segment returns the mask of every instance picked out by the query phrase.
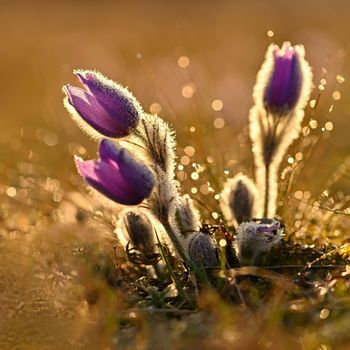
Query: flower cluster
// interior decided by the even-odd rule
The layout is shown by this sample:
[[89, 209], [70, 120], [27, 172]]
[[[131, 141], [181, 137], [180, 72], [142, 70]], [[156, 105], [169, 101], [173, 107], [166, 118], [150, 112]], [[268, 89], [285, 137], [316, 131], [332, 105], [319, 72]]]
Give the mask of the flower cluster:
[[[134, 248], [152, 257], [155, 252], [157, 239], [154, 232], [160, 230], [165, 232], [177, 254], [191, 267], [198, 265], [213, 267], [219, 265], [218, 247], [213, 239], [201, 229], [199, 213], [188, 194], [182, 195], [174, 179], [175, 159], [175, 134], [168, 124], [158, 116], [145, 113], [140, 104], [128, 89], [108, 79], [98, 72], [87, 70], [76, 70], [75, 74], [84, 88], [67, 85], [63, 88], [65, 95], [64, 104], [74, 120], [90, 135], [99, 141], [98, 159], [85, 161], [80, 158], [75, 160], [78, 171], [90, 186], [118, 204], [131, 206], [142, 205], [143, 209], [134, 208], [123, 214], [124, 231]], [[256, 263], [258, 257], [280, 241], [284, 230], [279, 221], [274, 219], [276, 206], [278, 168], [287, 148], [298, 135], [306, 104], [312, 88], [310, 67], [304, 57], [303, 47], [284, 43], [281, 49], [274, 44], [269, 47], [265, 60], [259, 73], [253, 95], [255, 103], [250, 112], [250, 130], [256, 169], [255, 182], [241, 173], [227, 181], [221, 194], [221, 208], [228, 225], [233, 224], [237, 230], [236, 239], [231, 248], [243, 263]], [[257, 221], [255, 217], [264, 218]]]
[[[75, 162], [79, 173], [90, 186], [118, 204], [131, 206], [140, 205], [146, 206], [153, 215], [149, 224], [140, 225], [144, 216], [128, 214], [124, 222], [131, 241], [136, 248], [140, 249], [140, 235], [134, 232], [137, 228], [160, 224], [169, 236], [175, 249], [184, 259], [188, 259], [180, 241], [180, 234], [182, 229], [188, 229], [188, 225], [192, 225], [187, 217], [194, 218], [198, 216], [197, 211], [179, 195], [177, 186], [174, 180], [175, 154], [175, 141], [174, 132], [167, 123], [157, 116], [144, 113], [139, 103], [129, 90], [108, 79], [98, 72], [92, 71], [76, 70], [75, 74], [83, 85], [84, 89], [67, 85], [62, 89], [65, 94], [64, 104], [72, 117], [84, 131], [99, 141], [98, 160], [86, 160], [76, 157]], [[153, 229], [143, 229], [142, 235], [148, 236], [142, 242], [156, 242]], [[176, 213], [181, 213], [179, 223], [175, 219]], [[129, 141], [130, 147], [119, 141]]]

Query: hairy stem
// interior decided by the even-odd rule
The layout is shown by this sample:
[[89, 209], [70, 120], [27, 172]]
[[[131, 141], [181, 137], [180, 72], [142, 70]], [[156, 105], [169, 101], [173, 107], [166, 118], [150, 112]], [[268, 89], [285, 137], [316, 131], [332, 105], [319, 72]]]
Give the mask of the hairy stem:
[[269, 189], [270, 180], [269, 182], [270, 172], [270, 163], [265, 163], [265, 189], [264, 202], [264, 206], [263, 217], [268, 217], [268, 212], [269, 198], [269, 194], [270, 188]]

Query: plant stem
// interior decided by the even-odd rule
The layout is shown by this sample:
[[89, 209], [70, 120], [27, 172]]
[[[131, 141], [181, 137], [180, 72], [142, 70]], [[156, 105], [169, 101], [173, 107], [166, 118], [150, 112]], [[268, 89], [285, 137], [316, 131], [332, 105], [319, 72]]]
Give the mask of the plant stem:
[[184, 248], [171, 224], [170, 224], [168, 220], [164, 220], [162, 223], [176, 250], [186, 265], [192, 269], [202, 283], [206, 285], [209, 285], [209, 281], [206, 272], [197, 266], [190, 257]]
[[265, 163], [265, 186], [264, 205], [264, 212], [263, 217], [268, 217], [268, 213], [269, 195], [269, 186], [270, 168], [270, 163]]

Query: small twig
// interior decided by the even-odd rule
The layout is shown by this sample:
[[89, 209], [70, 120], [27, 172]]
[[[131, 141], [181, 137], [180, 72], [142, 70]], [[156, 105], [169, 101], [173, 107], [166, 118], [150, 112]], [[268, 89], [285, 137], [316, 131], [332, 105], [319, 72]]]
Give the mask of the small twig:
[[313, 270], [332, 269], [343, 268], [347, 265], [343, 264], [338, 264], [340, 265], [314, 265], [310, 266], [300, 265], [285, 265], [267, 266], [263, 266], [264, 269], [270, 270], [274, 270], [293, 269], [297, 269], [299, 268], [307, 270]]
[[132, 312], [151, 313], [173, 314], [185, 315], [186, 314], [193, 314], [194, 310], [178, 309], [168, 308], [170, 309], [162, 308], [157, 308], [159, 309], [153, 308], [137, 308], [135, 309], [130, 309], [129, 308], [128, 313]]
[[350, 216], [350, 213], [347, 213], [338, 209], [327, 208], [319, 205], [313, 204], [311, 204], [300, 199], [295, 199], [297, 198], [290, 197], [290, 199], [298, 201], [303, 203], [309, 206], [324, 210], [335, 213], [336, 214], [348, 216]]
[[342, 247], [335, 248], [330, 251], [326, 253], [325, 253], [319, 257], [312, 261], [308, 263], [307, 264], [301, 271], [299, 271], [298, 275], [299, 275], [309, 269], [313, 267], [313, 266], [318, 266], [314, 264], [322, 260], [335, 253], [344, 247], [345, 246], [340, 246]]

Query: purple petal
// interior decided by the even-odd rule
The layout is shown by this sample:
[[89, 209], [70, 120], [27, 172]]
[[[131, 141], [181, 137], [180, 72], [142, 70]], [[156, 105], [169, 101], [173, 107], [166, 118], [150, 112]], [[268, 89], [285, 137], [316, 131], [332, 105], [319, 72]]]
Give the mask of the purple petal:
[[116, 144], [111, 140], [103, 139], [100, 144], [99, 153], [101, 159], [108, 159], [118, 164], [121, 176], [134, 186], [138, 193], [145, 198], [149, 196], [153, 188], [155, 182], [155, 178], [152, 172], [149, 167], [135, 160], [126, 149], [123, 148]]
[[91, 71], [77, 71], [75, 73], [80, 81], [92, 95], [94, 95], [99, 102], [110, 114], [114, 119], [118, 120], [118, 123], [127, 131], [136, 127], [140, 119], [141, 108], [135, 98], [124, 88], [112, 82], [109, 82], [99, 73]]
[[298, 58], [296, 53], [292, 47], [286, 47], [284, 52], [282, 55], [277, 49], [274, 53], [274, 64], [271, 77], [265, 92], [264, 98], [266, 107], [271, 110], [280, 112], [294, 108], [298, 101], [301, 91], [302, 80], [300, 67]]
[[274, 223], [276, 224], [270, 225], [260, 225], [256, 228], [256, 232], [259, 233], [276, 233], [277, 231], [280, 227], [280, 223], [278, 222]]
[[87, 123], [103, 135], [109, 137], [122, 137], [128, 135], [129, 131], [124, 128], [125, 127], [118, 122], [97, 100], [92, 94], [83, 90], [79, 88], [67, 85], [62, 89], [68, 98], [69, 102], [76, 110], [82, 118]]
[[[128, 155], [129, 162], [126, 165], [119, 161], [119, 157], [124, 157], [125, 150], [119, 147], [114, 146], [112, 142], [108, 140], [103, 140], [100, 144], [100, 159], [93, 161], [84, 161], [79, 158], [75, 159], [76, 165], [81, 176], [94, 188], [111, 199], [121, 204], [130, 205], [135, 205], [140, 203], [149, 196], [153, 188], [155, 181], [154, 176], [150, 169], [145, 166], [140, 164]], [[137, 169], [144, 173], [136, 178], [132, 176], [125, 176], [125, 170], [127, 174], [129, 168], [132, 174]], [[139, 182], [141, 177], [144, 182]]]

